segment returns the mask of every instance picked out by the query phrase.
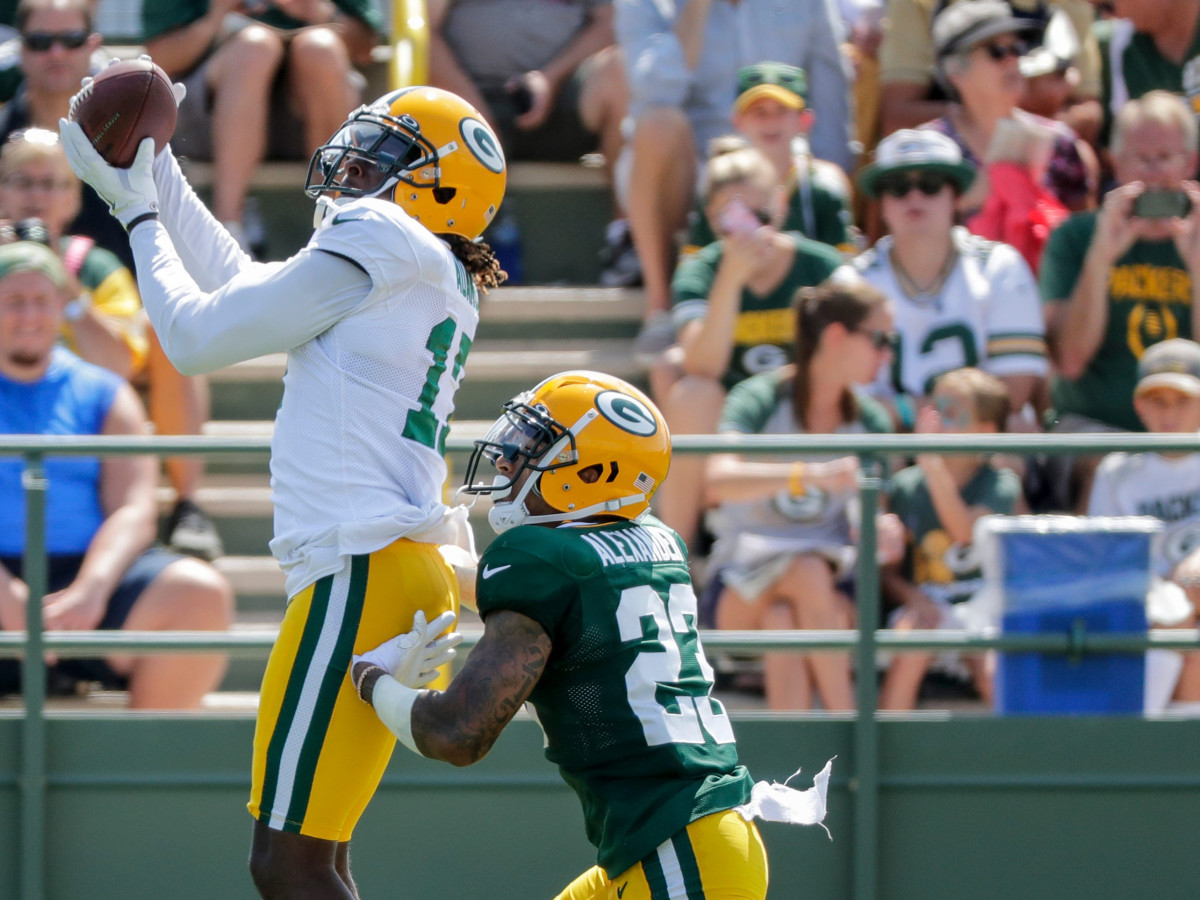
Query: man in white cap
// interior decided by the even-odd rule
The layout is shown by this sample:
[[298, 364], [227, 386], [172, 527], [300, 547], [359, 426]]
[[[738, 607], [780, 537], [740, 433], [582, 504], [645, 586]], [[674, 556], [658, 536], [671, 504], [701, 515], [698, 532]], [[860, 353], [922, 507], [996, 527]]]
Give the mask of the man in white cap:
[[903, 129], [884, 139], [877, 148], [875, 161], [859, 172], [858, 185], [867, 196], [880, 202], [880, 214], [890, 233], [834, 277], [857, 275], [892, 298], [899, 341], [887, 382], [876, 386], [881, 398], [892, 403], [898, 427], [911, 427], [920, 403], [939, 374], [966, 366], [976, 366], [1004, 380], [1016, 412], [1025, 406], [1048, 371], [1043, 325], [1036, 284], [1026, 262], [1014, 248], [983, 239], [954, 224], [957, 199], [973, 184], [975, 172], [952, 139], [935, 131]]

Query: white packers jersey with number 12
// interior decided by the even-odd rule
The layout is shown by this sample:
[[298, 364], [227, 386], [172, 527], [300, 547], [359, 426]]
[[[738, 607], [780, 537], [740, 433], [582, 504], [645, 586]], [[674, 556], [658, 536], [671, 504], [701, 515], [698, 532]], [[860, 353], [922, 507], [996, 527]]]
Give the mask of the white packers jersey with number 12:
[[895, 330], [899, 336], [890, 372], [885, 367], [880, 374], [879, 393], [886, 396], [897, 390], [917, 397], [930, 394], [938, 375], [965, 366], [978, 367], [998, 377], [1048, 374], [1041, 301], [1031, 270], [1014, 248], [972, 235], [960, 226], [951, 231], [958, 258], [936, 294], [910, 298], [898, 282], [891, 258], [892, 236], [886, 236], [851, 264], [860, 277], [892, 299]]
[[347, 260], [370, 276], [373, 288], [360, 305], [320, 335], [288, 352], [283, 401], [277, 415], [272, 447], [271, 480], [275, 517], [272, 551], [286, 571], [288, 596], [341, 567], [341, 556], [371, 553], [406, 535], [415, 538], [439, 525], [445, 513], [441, 494], [447, 473], [443, 452], [455, 396], [478, 323], [478, 298], [474, 281], [444, 243], [391, 202], [368, 198], [342, 204], [319, 225], [304, 252], [325, 252]]

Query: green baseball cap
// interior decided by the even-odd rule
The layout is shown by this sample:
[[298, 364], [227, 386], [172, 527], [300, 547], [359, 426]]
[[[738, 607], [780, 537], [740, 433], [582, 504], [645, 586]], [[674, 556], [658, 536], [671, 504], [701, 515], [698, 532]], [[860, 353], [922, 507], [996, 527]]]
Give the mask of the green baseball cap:
[[804, 70], [798, 67], [778, 62], [767, 61], [743, 67], [738, 70], [738, 84], [734, 112], [741, 113], [755, 101], [765, 97], [774, 99], [793, 109], [800, 110], [807, 108], [807, 80]]
[[55, 253], [44, 245], [30, 241], [18, 241], [0, 246], [0, 280], [18, 272], [38, 272], [46, 276], [60, 289], [65, 289], [68, 280], [63, 264]]

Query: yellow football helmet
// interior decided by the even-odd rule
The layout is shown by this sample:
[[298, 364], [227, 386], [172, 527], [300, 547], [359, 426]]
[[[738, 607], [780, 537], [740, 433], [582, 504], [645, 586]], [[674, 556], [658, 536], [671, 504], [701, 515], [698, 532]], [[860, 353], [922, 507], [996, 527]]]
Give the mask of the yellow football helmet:
[[473, 106], [449, 91], [423, 86], [399, 89], [355, 110], [334, 136], [313, 154], [306, 181], [306, 193], [314, 198], [327, 194], [337, 197], [379, 196], [391, 199], [435, 234], [455, 234], [474, 241], [494, 218], [506, 189], [506, 162], [498, 138]]
[[[571, 371], [555, 375], [503, 405], [504, 412], [483, 439], [477, 442], [466, 473], [465, 494], [493, 494], [496, 501], [489, 513], [489, 524], [499, 533], [520, 524], [566, 521], [604, 515], [635, 519], [647, 511], [651, 498], [668, 473], [671, 451], [670, 433], [662, 415], [647, 396], [623, 380], [597, 372]], [[504, 460], [507, 471], [498, 475], [491, 484], [475, 483], [475, 477], [482, 460], [496, 465]], [[532, 491], [556, 512], [531, 515], [524, 502]], [[532, 472], [513, 498], [512, 489], [526, 471]]]

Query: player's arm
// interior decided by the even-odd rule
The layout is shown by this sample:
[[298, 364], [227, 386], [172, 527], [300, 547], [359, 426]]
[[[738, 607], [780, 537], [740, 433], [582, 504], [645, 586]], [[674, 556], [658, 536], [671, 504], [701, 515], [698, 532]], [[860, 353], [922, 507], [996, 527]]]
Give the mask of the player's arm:
[[145, 307], [162, 346], [173, 365], [184, 374], [201, 374], [244, 360], [295, 348], [321, 333], [354, 310], [369, 295], [373, 281], [363, 270], [344, 258], [308, 247], [285, 262], [250, 266], [215, 291], [204, 292], [188, 274], [162, 224], [155, 222], [136, 227], [129, 236], [138, 264], [139, 285]]
[[361, 697], [372, 705], [382, 722], [407, 746], [422, 755], [460, 766], [472, 765], [488, 753], [496, 739], [529, 696], [544, 671], [551, 652], [551, 639], [538, 622], [518, 612], [499, 610], [486, 616], [484, 634], [445, 692], [415, 690], [390, 677], [386, 668], [366, 669], [358, 662], [352, 671]]

